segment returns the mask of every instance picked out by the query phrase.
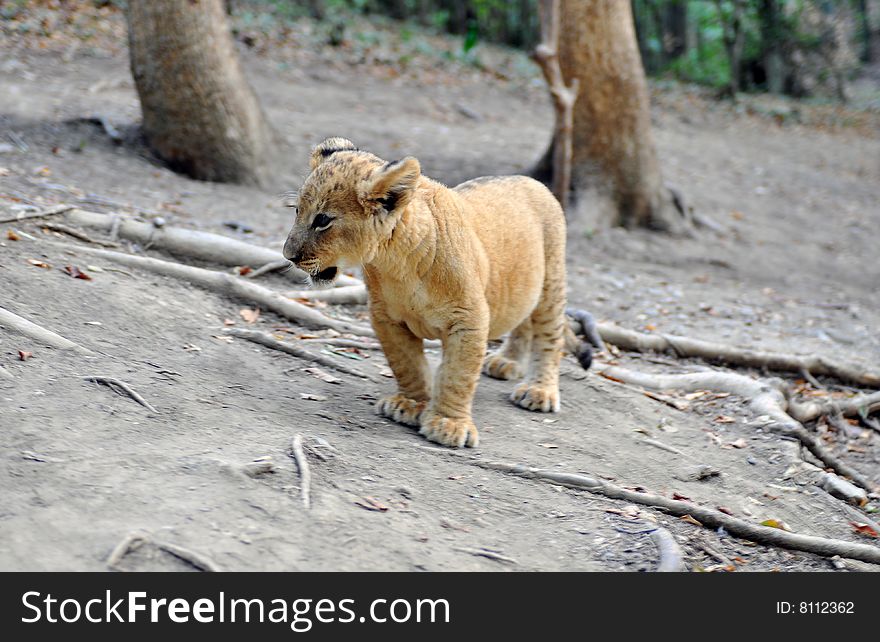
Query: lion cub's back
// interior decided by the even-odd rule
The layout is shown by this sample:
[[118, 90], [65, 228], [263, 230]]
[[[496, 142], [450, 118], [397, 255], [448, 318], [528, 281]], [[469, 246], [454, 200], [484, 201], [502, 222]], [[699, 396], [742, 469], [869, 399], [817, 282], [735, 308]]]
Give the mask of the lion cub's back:
[[511, 176], [491, 176], [476, 178], [456, 186], [453, 190], [465, 202], [469, 215], [475, 224], [475, 229], [481, 237], [503, 238], [512, 233], [521, 238], [523, 234], [541, 238], [546, 236], [555, 237], [561, 231], [564, 235], [565, 221], [561, 206], [551, 192], [540, 182], [529, 177], [515, 175]]

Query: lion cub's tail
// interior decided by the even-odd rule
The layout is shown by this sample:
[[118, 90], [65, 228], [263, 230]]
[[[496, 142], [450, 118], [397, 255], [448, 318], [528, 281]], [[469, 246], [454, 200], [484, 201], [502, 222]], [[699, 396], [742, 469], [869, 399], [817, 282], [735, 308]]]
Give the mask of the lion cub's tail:
[[[605, 346], [597, 329], [594, 317], [588, 312], [580, 309], [568, 308], [565, 313], [572, 323], [567, 323], [564, 329], [564, 335], [565, 347], [578, 361], [585, 370], [591, 367], [594, 348], [600, 351], [605, 351]], [[583, 338], [578, 335], [574, 329], [578, 327], [583, 334]]]

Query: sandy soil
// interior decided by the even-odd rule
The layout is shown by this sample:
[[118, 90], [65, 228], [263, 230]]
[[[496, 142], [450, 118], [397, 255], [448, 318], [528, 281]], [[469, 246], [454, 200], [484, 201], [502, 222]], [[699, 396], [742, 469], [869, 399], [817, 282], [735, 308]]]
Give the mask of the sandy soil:
[[[647, 533], [633, 533], [632, 509], [618, 502], [474, 468], [452, 456], [430, 452], [415, 431], [375, 417], [372, 402], [394, 386], [390, 378], [377, 385], [341, 375], [341, 383], [326, 383], [304, 371], [304, 361], [220, 335], [227, 319], [242, 327], [241, 303], [138, 270], [112, 271], [113, 264], [53, 245], [37, 224], [13, 224], [0, 228], [0, 305], [98, 351], [96, 359], [53, 350], [11, 332], [0, 333], [0, 362], [13, 378], [0, 380], [0, 569], [101, 570], [112, 548], [133, 529], [194, 550], [231, 570], [652, 570], [658, 554]], [[655, 91], [655, 131], [666, 178], [684, 191], [690, 205], [725, 229], [676, 240], [638, 232], [569, 230], [570, 302], [623, 325], [876, 365], [880, 356], [877, 253], [880, 216], [880, 133], [876, 113], [851, 127], [820, 127], [714, 103], [693, 92], [674, 88]], [[155, 164], [134, 136], [140, 113], [123, 48], [58, 55], [5, 46], [0, 66], [0, 215], [62, 201], [99, 211], [159, 213], [168, 223], [229, 234], [278, 248], [290, 222], [276, 195], [297, 185], [307, 166], [307, 148], [327, 135], [344, 135], [383, 156], [416, 155], [427, 174], [451, 185], [475, 175], [525, 171], [547, 143], [552, 116], [541, 84], [474, 73], [426, 80], [343, 64], [306, 68], [244, 50], [245, 67], [274, 126], [289, 148], [277, 183], [263, 190], [190, 181]], [[520, 411], [505, 400], [511, 385], [482, 378], [474, 406], [484, 457], [594, 475], [669, 496], [676, 493], [751, 521], [783, 520], [795, 531], [867, 542], [852, 530], [853, 511], [820, 490], [785, 476], [791, 444], [757, 430], [741, 400], [707, 395], [680, 412], [565, 361], [561, 413], [547, 417]], [[834, 570], [828, 559], [751, 544], [650, 510], [640, 510], [639, 524], [660, 523], [676, 535], [691, 570], [717, 566], [706, 545], [746, 570]], [[880, 434], [855, 427], [850, 434], [825, 433], [828, 446], [880, 483]], [[324, 439], [338, 451], [325, 461], [311, 455], [313, 507], [307, 512], [299, 501], [299, 476], [287, 449], [297, 432], [312, 446]], [[124, 558], [122, 568], [136, 570], [190, 569], [189, 565], [149, 545]], [[83, 378], [97, 373], [125, 380], [159, 410], [156, 414]], [[655, 371], [682, 371], [699, 365], [623, 354], [620, 363]], [[277, 464], [276, 472], [250, 479], [229, 468], [266, 455]], [[82, 118], [106, 115], [129, 139], [115, 146], [99, 127]], [[686, 481], [686, 469], [702, 463], [722, 472], [706, 481]], [[290, 325], [265, 311], [253, 326], [269, 331]], [[378, 352], [354, 366], [379, 374], [386, 364]], [[73, 264], [92, 274], [92, 281], [73, 279], [60, 269]], [[643, 443], [647, 435], [682, 451], [683, 457]], [[472, 554], [475, 549], [496, 550], [512, 562]], [[329, 312], [363, 319], [363, 308]], [[275, 275], [264, 282], [279, 289], [290, 285]], [[11, 228], [32, 236], [6, 240]], [[371, 497], [387, 510], [367, 510]], [[20, 362], [19, 349], [35, 355]]]

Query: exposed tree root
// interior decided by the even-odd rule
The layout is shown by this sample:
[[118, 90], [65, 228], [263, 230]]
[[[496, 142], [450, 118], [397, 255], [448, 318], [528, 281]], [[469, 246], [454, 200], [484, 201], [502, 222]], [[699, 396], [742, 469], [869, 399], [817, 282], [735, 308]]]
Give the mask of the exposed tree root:
[[224, 332], [238, 338], [244, 339], [267, 347], [287, 353], [302, 359], [314, 362], [343, 373], [352, 375], [372, 381], [378, 381], [373, 376], [355, 369], [351, 368], [335, 359], [319, 354], [315, 354], [294, 344], [276, 340], [267, 333], [253, 330], [233, 328], [224, 330]]
[[808, 422], [823, 416], [840, 414], [846, 417], [860, 416], [865, 417], [880, 411], [880, 391], [870, 394], [860, 395], [847, 399], [822, 402], [797, 402], [789, 399], [789, 414], [797, 420], [803, 422]]
[[672, 534], [664, 528], [658, 527], [651, 532], [651, 537], [658, 549], [660, 559], [655, 572], [681, 572], [686, 570], [683, 558], [683, 552]]
[[346, 348], [354, 348], [362, 350], [382, 350], [381, 345], [377, 343], [367, 343], [351, 339], [337, 338], [306, 338], [298, 340], [302, 343], [307, 344], [320, 344]]
[[158, 411], [138, 393], [124, 382], [114, 378], [102, 376], [88, 376], [84, 378], [87, 381], [105, 385], [115, 392], [125, 395], [152, 412], [158, 414]]
[[820, 356], [802, 356], [737, 348], [717, 343], [660, 333], [648, 334], [627, 330], [613, 324], [598, 324], [598, 331], [604, 341], [624, 349], [642, 352], [667, 352], [679, 357], [694, 357], [703, 359], [709, 362], [800, 374], [806, 372], [815, 376], [831, 376], [843, 382], [873, 388], [880, 388], [880, 372], [869, 371], [856, 366], [838, 363]]
[[245, 278], [254, 279], [269, 273], [275, 272], [287, 268], [294, 269], [290, 261], [286, 259], [280, 259], [278, 260], [267, 263], [247, 274]]
[[880, 565], [880, 548], [860, 543], [794, 533], [779, 529], [753, 524], [718, 511], [687, 502], [629, 490], [599, 479], [577, 474], [534, 468], [525, 465], [483, 460], [454, 450], [419, 445], [419, 447], [439, 454], [456, 456], [474, 466], [547, 482], [571, 488], [582, 489], [598, 495], [662, 509], [676, 516], [688, 515], [707, 527], [714, 529], [722, 528], [732, 535], [763, 544], [808, 552], [829, 557], [836, 555]]
[[[65, 216], [66, 220], [75, 224], [101, 230], [110, 233], [114, 231], [121, 238], [137, 242], [144, 246], [160, 249], [174, 255], [182, 256], [227, 266], [265, 266], [275, 264], [284, 267], [289, 264], [279, 251], [254, 245], [218, 234], [142, 222], [129, 218], [109, 215], [73, 208]], [[297, 282], [305, 283], [308, 275], [292, 266], [286, 276]], [[341, 285], [358, 285], [360, 281], [342, 273], [336, 281]]]
[[272, 290], [260, 285], [245, 280], [234, 275], [148, 257], [144, 257], [82, 246], [77, 248], [78, 252], [99, 256], [121, 264], [184, 280], [200, 287], [214, 291], [229, 297], [244, 300], [274, 312], [294, 322], [313, 328], [330, 328], [339, 332], [365, 336], [373, 336], [372, 329], [328, 317], [319, 311], [284, 297]]
[[94, 353], [86, 348], [9, 311], [0, 306], [0, 325], [4, 326], [48, 346], [59, 349], [72, 350], [84, 354], [90, 355]]
[[599, 371], [602, 375], [612, 379], [654, 390], [677, 390], [688, 392], [707, 390], [730, 393], [747, 399], [753, 412], [757, 415], [769, 417], [767, 428], [783, 435], [797, 439], [821, 462], [842, 476], [848, 477], [866, 490], [873, 491], [876, 487], [868, 478], [836, 457], [798, 422], [786, 413], [787, 401], [776, 382], [758, 380], [736, 373], [714, 371], [682, 374], [651, 374], [638, 372], [615, 366], [610, 366]]
[[294, 458], [298, 468], [301, 480], [301, 496], [305, 509], [310, 509], [310, 495], [311, 475], [307, 459], [303, 450], [303, 438], [301, 434], [297, 434], [292, 440], [291, 453]]
[[312, 301], [321, 301], [329, 304], [350, 305], [362, 305], [367, 303], [367, 295], [366, 288], [362, 285], [352, 285], [320, 290], [306, 290], [290, 291], [286, 293], [286, 296], [292, 299], [304, 299]]

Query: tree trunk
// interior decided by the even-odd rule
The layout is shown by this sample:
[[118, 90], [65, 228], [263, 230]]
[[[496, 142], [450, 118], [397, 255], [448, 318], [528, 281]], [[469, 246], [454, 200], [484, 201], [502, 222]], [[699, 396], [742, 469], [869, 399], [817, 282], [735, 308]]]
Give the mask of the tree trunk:
[[781, 22], [782, 14], [782, 8], [779, 0], [762, 0], [759, 6], [759, 14], [761, 29], [762, 55], [766, 76], [767, 91], [778, 94], [784, 90], [784, 80], [783, 39], [784, 35]]
[[143, 114], [143, 132], [148, 145], [173, 169], [203, 180], [257, 184], [265, 178], [272, 144], [272, 135], [257, 99], [242, 73], [220, 0], [131, 0], [127, 3], [131, 67]]
[[[652, 132], [648, 90], [635, 36], [631, 3], [618, 0], [563, 0], [561, 16], [562, 31], [559, 46], [560, 65], [567, 85], [578, 78], [580, 89], [573, 113], [572, 158], [571, 178], [572, 192], [569, 222], [582, 230], [613, 226], [644, 227], [672, 232], [682, 232], [687, 224], [663, 184]], [[553, 144], [533, 171], [536, 177], [545, 181], [552, 173]]]
[[665, 63], [673, 61], [687, 53], [688, 45], [687, 1], [683, 0], [669, 0], [665, 6], [663, 46], [665, 54]]

